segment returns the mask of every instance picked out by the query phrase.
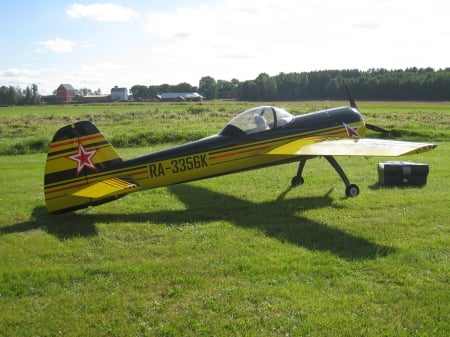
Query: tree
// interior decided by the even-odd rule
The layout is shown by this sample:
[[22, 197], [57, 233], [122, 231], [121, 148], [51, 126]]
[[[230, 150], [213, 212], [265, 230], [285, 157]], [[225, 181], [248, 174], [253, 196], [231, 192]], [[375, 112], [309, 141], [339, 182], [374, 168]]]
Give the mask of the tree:
[[159, 86], [159, 93], [171, 92], [171, 86], [168, 84], [166, 83]]
[[237, 85], [231, 81], [219, 80], [217, 82], [218, 94], [218, 98], [225, 99], [227, 99], [236, 98], [237, 94]]
[[77, 94], [81, 96], [85, 96], [92, 95], [92, 90], [87, 88], [77, 89]]
[[147, 99], [153, 99], [157, 97], [160, 93], [160, 91], [159, 86], [155, 86], [151, 85], [152, 86], [149, 86], [147, 91], [148, 95]]
[[33, 98], [32, 91], [28, 85], [25, 90], [25, 95], [23, 99], [23, 104], [28, 105], [34, 104], [33, 103]]
[[40, 103], [40, 96], [38, 92], [38, 86], [36, 84], [32, 84], [31, 90], [32, 94], [32, 102], [33, 104], [37, 104]]
[[218, 95], [218, 87], [215, 79], [209, 76], [205, 76], [200, 79], [199, 84], [199, 93], [204, 97], [207, 99], [216, 99]]
[[9, 105], [14, 105], [18, 103], [19, 101], [19, 91], [15, 88], [13, 86], [9, 86], [8, 91], [7, 97], [7, 101]]
[[0, 89], [0, 105], [9, 105], [8, 100], [8, 87], [4, 86], [1, 86]]
[[241, 82], [238, 88], [238, 98], [242, 100], [247, 100], [254, 101], [259, 99], [259, 92], [256, 84], [254, 80], [249, 80], [247, 81]]
[[188, 83], [184, 82], [183, 82], [176, 85], [171, 88], [172, 93], [173, 92], [194, 92], [197, 90], [193, 86]]
[[149, 91], [147, 86], [141, 85], [133, 85], [135, 86], [131, 87], [130, 91], [132, 94], [134, 99], [139, 101], [140, 100], [144, 100], [149, 98], [148, 95], [149, 97], [148, 91]]
[[270, 77], [267, 73], [262, 73], [256, 78], [255, 82], [257, 87], [259, 99], [262, 100], [267, 100], [276, 99], [277, 95], [277, 85], [276, 81], [274, 77]]

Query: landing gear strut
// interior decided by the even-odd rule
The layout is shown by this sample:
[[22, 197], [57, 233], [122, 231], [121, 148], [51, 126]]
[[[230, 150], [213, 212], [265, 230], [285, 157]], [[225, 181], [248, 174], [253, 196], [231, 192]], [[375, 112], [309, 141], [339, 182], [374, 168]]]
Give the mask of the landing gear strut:
[[296, 176], [293, 177], [291, 181], [291, 186], [294, 187], [301, 185], [303, 185], [304, 181], [304, 177], [303, 179], [302, 174], [307, 159], [301, 159], [299, 165]]
[[[329, 163], [335, 170], [339, 175], [346, 187], [345, 189], [345, 193], [347, 197], [355, 197], [359, 195], [359, 187], [355, 184], [350, 183], [350, 182], [342, 168], [334, 158], [333, 156], [325, 156], [325, 157]], [[291, 187], [295, 187], [304, 183], [304, 178], [303, 180], [302, 174], [306, 161], [313, 157], [305, 157], [300, 160], [299, 166], [297, 171], [297, 175], [292, 178], [291, 183]]]

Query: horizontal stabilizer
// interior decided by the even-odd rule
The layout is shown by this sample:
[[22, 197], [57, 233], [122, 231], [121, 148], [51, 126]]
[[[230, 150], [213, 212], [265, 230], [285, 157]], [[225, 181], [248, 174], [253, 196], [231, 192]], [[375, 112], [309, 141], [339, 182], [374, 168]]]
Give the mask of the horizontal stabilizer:
[[430, 143], [425, 143], [376, 139], [362, 138], [364, 139], [344, 139], [317, 141], [307, 145], [303, 145], [295, 141], [271, 150], [270, 154], [287, 155], [329, 156], [391, 156], [400, 156], [410, 154], [415, 154], [425, 152], [434, 149], [437, 145]]
[[99, 181], [92, 184], [87, 187], [80, 190], [73, 194], [74, 196], [87, 198], [92, 199], [100, 199], [115, 196], [121, 195], [127, 193], [131, 189], [135, 188], [140, 185], [136, 182], [129, 178], [113, 178], [105, 180]]

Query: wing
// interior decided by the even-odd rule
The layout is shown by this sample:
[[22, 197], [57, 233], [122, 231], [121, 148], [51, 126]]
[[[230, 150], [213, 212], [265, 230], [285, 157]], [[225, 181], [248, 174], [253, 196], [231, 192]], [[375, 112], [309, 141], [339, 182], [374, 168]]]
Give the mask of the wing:
[[289, 155], [333, 156], [337, 155], [354, 156], [398, 156], [421, 153], [434, 149], [437, 145], [430, 143], [425, 143], [389, 140], [364, 138], [362, 139], [347, 139], [325, 140], [318, 138], [308, 144], [304, 140], [300, 140], [289, 143], [276, 148], [269, 152], [270, 154]]

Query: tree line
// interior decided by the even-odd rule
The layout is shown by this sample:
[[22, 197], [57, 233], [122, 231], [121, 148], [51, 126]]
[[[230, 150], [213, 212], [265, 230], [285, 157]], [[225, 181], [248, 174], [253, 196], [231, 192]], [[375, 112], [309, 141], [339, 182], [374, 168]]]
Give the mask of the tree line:
[[356, 99], [365, 100], [450, 100], [450, 68], [435, 71], [431, 68], [421, 69], [413, 68], [402, 70], [371, 69], [367, 71], [353, 70], [330, 70], [296, 73], [281, 73], [275, 76], [270, 76], [263, 73], [253, 80], [239, 83], [237, 97], [243, 100], [257, 101], [262, 100], [272, 100], [279, 101], [342, 99], [346, 97], [345, 90], [346, 86], [350, 87]]
[[331, 70], [297, 73], [281, 73], [275, 76], [270, 76], [264, 73], [259, 75], [255, 80], [247, 81], [239, 84], [237, 96], [243, 100], [304, 100], [341, 99], [345, 97], [345, 86], [350, 87], [355, 97], [361, 100], [450, 100], [450, 68], [435, 71], [431, 68], [420, 69], [416, 68], [409, 68], [404, 70], [371, 69], [367, 71], [353, 70]]
[[[414, 68], [400, 70], [370, 69], [366, 71], [356, 70], [329, 70], [305, 72], [281, 73], [272, 77], [265, 73], [261, 73], [254, 80], [240, 81], [234, 78], [230, 81], [224, 80], [216, 80], [210, 76], [205, 76], [200, 79], [198, 87], [185, 82], [174, 85], [165, 84], [159, 85], [134, 85], [130, 90], [134, 100], [142, 101], [153, 100], [161, 93], [172, 92], [199, 92], [206, 100], [219, 99], [232, 99], [250, 101], [284, 101], [307, 100], [345, 99], [345, 86], [350, 87], [355, 97], [360, 100], [431, 100], [450, 101], [450, 68], [435, 70], [431, 68]], [[20, 105], [46, 103], [53, 103], [52, 96], [39, 96], [37, 84], [23, 90], [19, 88], [0, 86], [0, 105]]]
[[294, 73], [281, 73], [273, 77], [263, 72], [255, 79], [241, 82], [236, 79], [230, 81], [222, 80], [216, 80], [209, 76], [202, 77], [199, 82], [199, 87], [194, 87], [187, 83], [182, 83], [173, 87], [167, 84], [159, 86], [136, 85], [131, 88], [131, 92], [136, 100], [152, 99], [162, 92], [198, 92], [206, 99], [233, 99], [251, 101], [316, 100], [333, 99], [345, 99], [345, 86], [350, 87], [355, 97], [361, 100], [450, 100], [450, 68], [435, 70], [431, 68], [408, 68], [403, 70], [370, 69], [366, 71], [356, 70], [329, 70]]
[[23, 90], [19, 88], [11, 86], [7, 87], [8, 86], [0, 86], [0, 105], [26, 105], [39, 104], [41, 101], [41, 97], [38, 92], [38, 87], [35, 83], [30, 86], [32, 87], [28, 86]]

